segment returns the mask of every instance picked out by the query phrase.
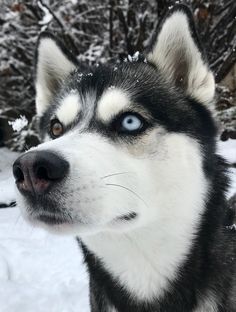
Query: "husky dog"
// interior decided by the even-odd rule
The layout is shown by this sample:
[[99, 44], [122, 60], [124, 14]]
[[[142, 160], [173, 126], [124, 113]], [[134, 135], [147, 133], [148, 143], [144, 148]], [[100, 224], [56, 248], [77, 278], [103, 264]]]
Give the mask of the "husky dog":
[[54, 233], [68, 233], [77, 237], [83, 252], [90, 278], [90, 299], [92, 312], [223, 312], [236, 311], [235, 299], [236, 295], [235, 276], [236, 236], [231, 227], [226, 227], [231, 223], [225, 197], [228, 181], [225, 171], [225, 163], [216, 153], [216, 127], [210, 112], [215, 92], [214, 77], [208, 66], [194, 27], [193, 18], [189, 9], [179, 4], [171, 10], [161, 23], [149, 49], [142, 58], [136, 54], [132, 62], [124, 62], [115, 66], [102, 65], [89, 68], [79, 63], [63, 45], [49, 33], [42, 33], [38, 42], [36, 62], [36, 107], [44, 143], [22, 155], [14, 162], [13, 170], [19, 192], [18, 201], [25, 219]]

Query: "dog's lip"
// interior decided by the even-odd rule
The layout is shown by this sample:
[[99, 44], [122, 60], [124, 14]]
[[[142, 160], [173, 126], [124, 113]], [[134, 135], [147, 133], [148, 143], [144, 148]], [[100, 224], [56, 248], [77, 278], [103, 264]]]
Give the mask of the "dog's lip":
[[33, 214], [33, 219], [46, 224], [49, 225], [58, 225], [67, 223], [68, 225], [69, 221], [67, 218], [57, 213], [54, 214], [50, 213], [39, 213], [34, 215]]
[[117, 221], [131, 221], [133, 220], [138, 216], [136, 212], [131, 212], [127, 214], [125, 214], [120, 216], [115, 219]]

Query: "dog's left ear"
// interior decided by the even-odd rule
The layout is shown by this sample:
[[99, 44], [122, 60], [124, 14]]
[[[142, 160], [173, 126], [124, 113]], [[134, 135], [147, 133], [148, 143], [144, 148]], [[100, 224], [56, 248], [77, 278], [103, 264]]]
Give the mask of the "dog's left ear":
[[36, 109], [39, 116], [47, 109], [51, 102], [53, 97], [57, 92], [60, 85], [63, 81], [72, 71], [76, 69], [77, 65], [77, 60], [53, 34], [46, 32], [42, 32], [39, 37], [36, 52], [35, 77], [36, 101]]
[[186, 93], [202, 102], [208, 103], [214, 98], [215, 88], [215, 84], [214, 77], [208, 66], [197, 35], [193, 18], [191, 11], [185, 5], [177, 5], [170, 11], [164, 19], [155, 37], [150, 51], [147, 55], [147, 60], [155, 65], [167, 79], [171, 80], [176, 86], [182, 88]]

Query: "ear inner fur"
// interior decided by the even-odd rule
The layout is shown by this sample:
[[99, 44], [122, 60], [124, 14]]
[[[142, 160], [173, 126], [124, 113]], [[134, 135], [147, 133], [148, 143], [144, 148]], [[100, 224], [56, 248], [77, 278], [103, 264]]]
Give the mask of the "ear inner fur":
[[76, 60], [66, 49], [54, 36], [49, 33], [42, 33], [39, 38], [36, 53], [36, 74], [35, 78], [36, 94], [36, 107], [38, 115], [42, 115], [42, 113], [46, 110], [48, 105], [50, 105], [51, 99], [58, 89], [64, 78], [68, 76], [76, 67]]
[[201, 51], [201, 47], [195, 29], [194, 22], [189, 9], [182, 5], [179, 5], [169, 12], [159, 27], [160, 28], [153, 40], [152, 48], [150, 50], [147, 55], [148, 61], [154, 64], [162, 72], [166, 79], [172, 81], [178, 87], [184, 90], [189, 95], [202, 102], [207, 103], [213, 100], [215, 91], [215, 84], [213, 75], [207, 66], [205, 54]]

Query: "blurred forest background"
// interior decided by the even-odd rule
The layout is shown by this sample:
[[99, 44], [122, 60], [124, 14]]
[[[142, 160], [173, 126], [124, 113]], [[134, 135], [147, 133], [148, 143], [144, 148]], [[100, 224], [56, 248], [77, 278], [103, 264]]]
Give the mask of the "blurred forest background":
[[[192, 9], [200, 36], [207, 53], [211, 69], [213, 70], [218, 85], [216, 106], [220, 129], [220, 139], [225, 140], [231, 138], [236, 140], [236, 0], [189, 0], [183, 1], [159, 0], [89, 0], [57, 0], [22, 1], [0, 0], [0, 146], [6, 146], [12, 149], [20, 151], [38, 143], [38, 136], [35, 130], [34, 79], [33, 72], [35, 47], [38, 36], [41, 31], [48, 30], [58, 35], [79, 60], [92, 64], [107, 62], [119, 62], [129, 54], [133, 55], [136, 51], [143, 51], [148, 45], [150, 38], [165, 12], [176, 3], [187, 3]], [[29, 125], [18, 132], [14, 132], [8, 122], [17, 119], [21, 114], [29, 120]]]

